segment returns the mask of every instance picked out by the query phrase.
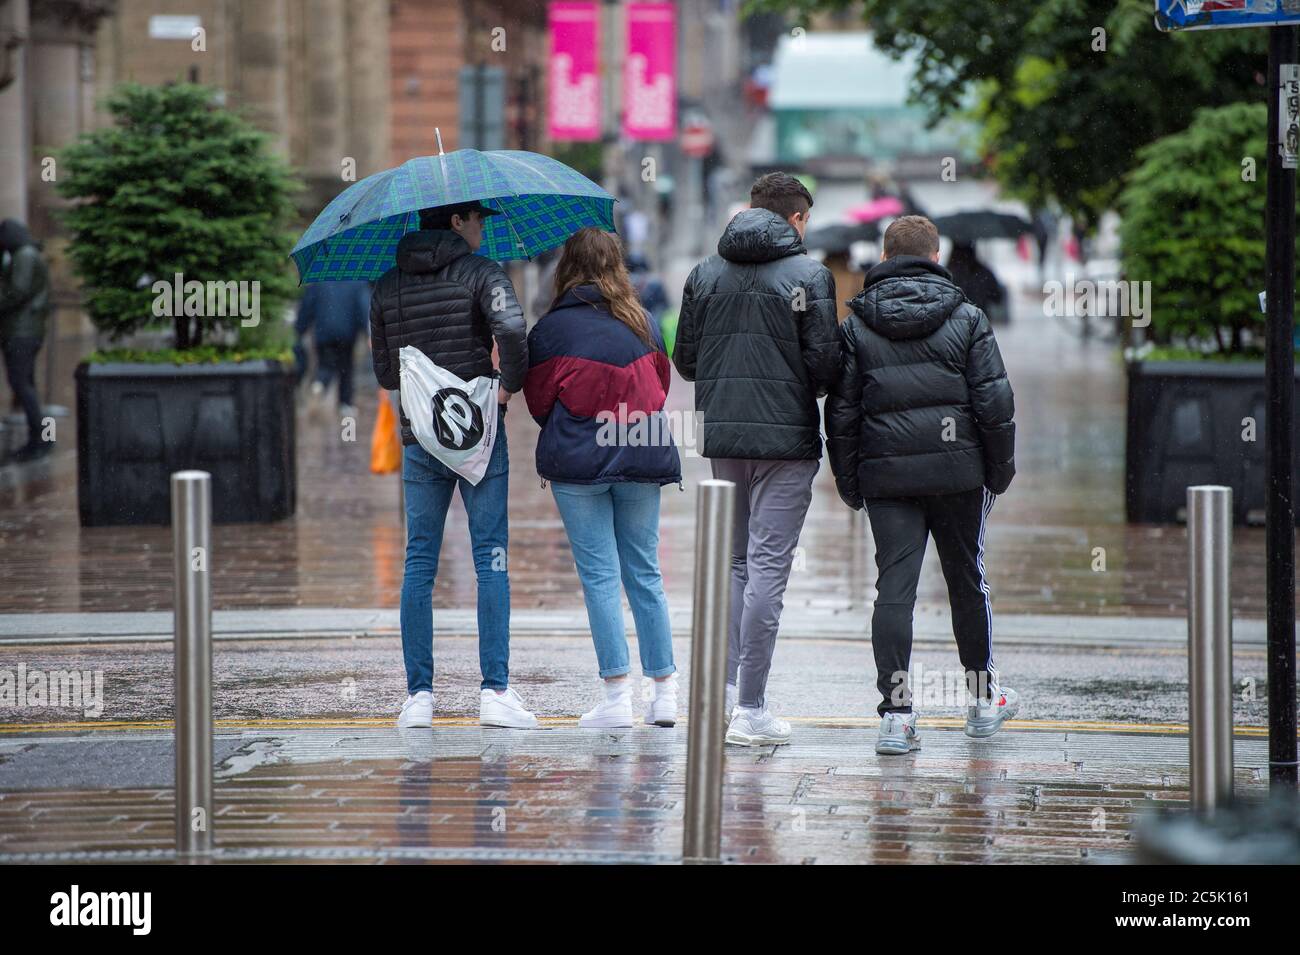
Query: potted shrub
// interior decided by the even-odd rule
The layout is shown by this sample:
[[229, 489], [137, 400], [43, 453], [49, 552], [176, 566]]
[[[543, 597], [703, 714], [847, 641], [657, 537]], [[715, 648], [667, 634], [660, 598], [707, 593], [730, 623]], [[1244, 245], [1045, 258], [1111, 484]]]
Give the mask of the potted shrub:
[[1224, 484], [1234, 489], [1234, 519], [1239, 523], [1262, 522], [1265, 504], [1264, 351], [1265, 320], [1259, 300], [1265, 281], [1266, 106], [1255, 102], [1198, 111], [1190, 128], [1154, 142], [1139, 152], [1140, 165], [1132, 172], [1120, 199], [1123, 272], [1129, 282], [1150, 282], [1147, 342], [1126, 352], [1128, 385], [1126, 460], [1127, 519], [1136, 522], [1185, 521], [1185, 488], [1196, 483]]
[[59, 190], [74, 203], [65, 214], [71, 262], [85, 287], [85, 307], [105, 346], [76, 369], [79, 509], [82, 524], [169, 523], [169, 473], [196, 467], [212, 473], [214, 521], [269, 521], [292, 515], [296, 501], [292, 353], [282, 316], [296, 289], [287, 261], [294, 181], [286, 165], [268, 150], [267, 137], [238, 115], [219, 107], [214, 90], [191, 84], [151, 87], [129, 84], [119, 87], [106, 102], [114, 124], [86, 135], [62, 152]]

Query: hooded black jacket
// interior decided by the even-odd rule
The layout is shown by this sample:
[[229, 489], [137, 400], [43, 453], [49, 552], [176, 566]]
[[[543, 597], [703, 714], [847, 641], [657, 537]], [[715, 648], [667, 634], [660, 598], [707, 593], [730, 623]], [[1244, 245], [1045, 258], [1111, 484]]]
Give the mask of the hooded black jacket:
[[39, 246], [32, 238], [25, 225], [13, 219], [5, 219], [0, 224], [0, 252], [7, 252], [11, 255], [0, 277], [0, 343], [21, 339], [43, 340], [45, 333], [47, 316], [50, 308], [48, 268]]
[[696, 382], [696, 408], [700, 415], [703, 456], [750, 459], [818, 459], [821, 454], [820, 414], [816, 401], [833, 383], [839, 363], [834, 284], [830, 271], [807, 256], [799, 234], [785, 219], [765, 209], [748, 209], [734, 216], [718, 243], [718, 254], [703, 261], [690, 273], [683, 292], [673, 356], [674, 364], [685, 379]]
[[[396, 264], [377, 281], [370, 301], [370, 327], [373, 365], [380, 386], [392, 390], [399, 389], [399, 350], [406, 345], [415, 346], [438, 365], [465, 380], [493, 374], [492, 350], [494, 337], [499, 349], [501, 388], [511, 393], [521, 390], [528, 367], [525, 321], [510, 280], [497, 262], [472, 253], [463, 238], [449, 230], [423, 230], [406, 234], [397, 245]], [[402, 412], [401, 431], [404, 446], [417, 443]]]
[[829, 455], [839, 494], [850, 507], [861, 508], [864, 498], [891, 498], [956, 493], [984, 486], [996, 494], [1006, 490], [1014, 475], [1014, 406], [1012, 390], [989, 320], [955, 287], [946, 269], [922, 257], [898, 256], [872, 267], [865, 278], [863, 291], [849, 303], [852, 313], [841, 326], [842, 368], [826, 406]]

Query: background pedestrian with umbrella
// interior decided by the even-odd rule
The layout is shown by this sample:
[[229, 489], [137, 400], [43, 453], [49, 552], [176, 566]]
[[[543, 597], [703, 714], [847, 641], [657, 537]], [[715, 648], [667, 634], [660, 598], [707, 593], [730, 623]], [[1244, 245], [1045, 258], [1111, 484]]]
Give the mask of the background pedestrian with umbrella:
[[933, 220], [940, 233], [951, 241], [952, 247], [946, 265], [954, 281], [972, 303], [985, 312], [991, 323], [1000, 324], [1010, 321], [1006, 290], [991, 269], [977, 257], [976, 242], [982, 239], [1016, 239], [1033, 231], [1033, 224], [1022, 216], [985, 209], [965, 211], [937, 217]]

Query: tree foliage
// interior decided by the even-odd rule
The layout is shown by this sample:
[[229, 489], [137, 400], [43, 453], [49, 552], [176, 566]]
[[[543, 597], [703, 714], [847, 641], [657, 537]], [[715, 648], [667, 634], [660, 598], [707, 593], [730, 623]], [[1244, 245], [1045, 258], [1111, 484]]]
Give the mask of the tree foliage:
[[[194, 348], [215, 331], [230, 337], [237, 331], [244, 346], [266, 338], [296, 288], [286, 257], [292, 244], [287, 228], [293, 214], [292, 195], [297, 186], [286, 164], [268, 150], [268, 137], [239, 116], [216, 105], [213, 89], [191, 84], [151, 87], [128, 83], [116, 89], [105, 104], [114, 124], [84, 135], [60, 155], [59, 191], [76, 202], [64, 215], [71, 235], [69, 255], [87, 290], [87, 308], [93, 323], [115, 340], [144, 328], [172, 326], [177, 349]], [[156, 280], [171, 283], [179, 272], [186, 282], [260, 282], [260, 322], [258, 328], [241, 328], [239, 315], [156, 317], [154, 311]]]
[[1151, 330], [1156, 340], [1232, 354], [1260, 350], [1264, 320], [1257, 298], [1265, 283], [1265, 230], [1266, 105], [1242, 103], [1200, 111], [1187, 130], [1160, 139], [1139, 151], [1139, 162], [1120, 198], [1122, 250], [1125, 279], [1151, 282]]
[[897, 56], [911, 51], [919, 60], [914, 96], [937, 119], [957, 113], [973, 113], [981, 127], [980, 153], [1005, 189], [1034, 207], [1055, 200], [1065, 211], [1091, 225], [1114, 201], [1140, 147], [1187, 126], [1197, 109], [1263, 98], [1262, 75], [1266, 60], [1266, 31], [1251, 29], [1169, 34], [1155, 30], [1151, 0], [928, 0], [911, 3], [875, 0], [749, 0], [751, 10], [794, 10], [791, 22], [807, 23], [813, 12], [859, 10], [880, 48]]

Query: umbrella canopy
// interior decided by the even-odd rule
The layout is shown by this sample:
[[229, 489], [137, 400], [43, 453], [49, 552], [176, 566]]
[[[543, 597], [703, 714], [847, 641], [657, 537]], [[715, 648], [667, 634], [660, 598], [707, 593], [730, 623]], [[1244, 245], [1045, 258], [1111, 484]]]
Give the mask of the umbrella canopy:
[[861, 203], [848, 209], [845, 214], [848, 219], [861, 223], [874, 222], [881, 219], [902, 214], [904, 210], [904, 204], [899, 198], [892, 196], [885, 196], [880, 198]]
[[1015, 239], [1033, 230], [1032, 223], [1021, 216], [989, 210], [974, 210], [936, 217], [933, 221], [941, 234], [956, 243], [969, 243], [980, 239], [999, 238]]
[[613, 196], [579, 173], [555, 159], [535, 153], [512, 150], [486, 151], [464, 149], [445, 154], [417, 158], [354, 184], [332, 200], [309, 227], [291, 253], [302, 282], [360, 279], [375, 280], [393, 266], [400, 237], [418, 228], [419, 209], [477, 201], [502, 214], [485, 217], [481, 254], [497, 261], [527, 258], [559, 245], [580, 228], [594, 226], [613, 232]]
[[880, 237], [879, 224], [872, 223], [836, 223], [809, 230], [805, 236], [804, 245], [811, 250], [822, 250], [830, 254], [847, 252], [854, 243], [861, 241], [875, 241]]

